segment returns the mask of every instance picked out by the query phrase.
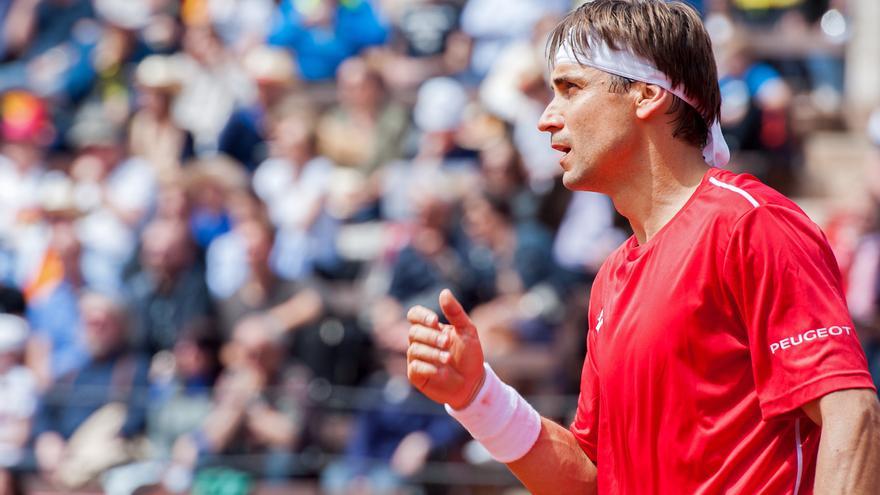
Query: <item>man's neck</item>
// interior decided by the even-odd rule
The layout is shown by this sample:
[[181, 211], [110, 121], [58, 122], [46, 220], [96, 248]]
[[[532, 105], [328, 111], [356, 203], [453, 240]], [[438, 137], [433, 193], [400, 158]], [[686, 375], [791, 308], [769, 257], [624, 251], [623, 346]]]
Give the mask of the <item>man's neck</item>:
[[644, 155], [647, 165], [632, 168], [637, 171], [621, 188], [610, 195], [618, 212], [628, 220], [640, 245], [646, 243], [671, 220], [684, 206], [696, 190], [708, 168], [698, 150], [689, 147], [684, 149], [668, 150], [673, 152], [662, 153], [657, 150], [649, 150]]

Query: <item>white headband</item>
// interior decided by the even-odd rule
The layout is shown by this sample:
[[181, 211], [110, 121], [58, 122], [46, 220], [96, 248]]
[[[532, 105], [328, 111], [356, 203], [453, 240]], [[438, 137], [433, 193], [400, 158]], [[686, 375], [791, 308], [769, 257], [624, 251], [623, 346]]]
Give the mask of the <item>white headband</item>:
[[[581, 51], [575, 52], [569, 37], [563, 41], [555, 55], [555, 64], [571, 63], [589, 66], [602, 71], [630, 79], [660, 86], [680, 98], [694, 108], [698, 107], [692, 99], [687, 96], [681, 87], [673, 87], [668, 77], [649, 62], [629, 51], [619, 50], [614, 50], [606, 43], [591, 36], [589, 40], [590, 54]], [[721, 130], [720, 123], [716, 120], [711, 126], [706, 146], [702, 150], [705, 161], [711, 166], [724, 167], [729, 161], [730, 153]]]

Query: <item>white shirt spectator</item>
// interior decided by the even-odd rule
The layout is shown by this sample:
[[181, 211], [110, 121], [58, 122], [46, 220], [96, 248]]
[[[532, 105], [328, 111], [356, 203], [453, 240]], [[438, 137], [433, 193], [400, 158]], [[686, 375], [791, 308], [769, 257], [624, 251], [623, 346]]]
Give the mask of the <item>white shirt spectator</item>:
[[[134, 254], [138, 240], [137, 230], [154, 203], [157, 186], [154, 169], [144, 159], [132, 158], [117, 165], [104, 180], [104, 184], [81, 182], [76, 185], [76, 199], [81, 210], [89, 213], [78, 221], [77, 230], [83, 249], [83, 275], [90, 286], [103, 291], [114, 291], [120, 288], [123, 266]], [[128, 219], [121, 218], [118, 213], [126, 215]]]
[[312, 212], [323, 202], [328, 192], [334, 165], [330, 160], [324, 157], [315, 157], [305, 164], [299, 174], [296, 174], [292, 164], [286, 160], [279, 158], [270, 158], [263, 162], [256, 170], [253, 177], [253, 187], [255, 192], [267, 206], [271, 220], [276, 227], [285, 229], [308, 230], [309, 225], [306, 225]]
[[[14, 366], [4, 372], [0, 372], [0, 422], [0, 439], [11, 437], [10, 429], [20, 427], [19, 420], [32, 418], [36, 410], [38, 392], [36, 379], [30, 370], [23, 366]], [[0, 440], [0, 467], [9, 467], [18, 463], [21, 459], [24, 452], [21, 447]]]
[[7, 157], [0, 155], [0, 237], [7, 238], [14, 235], [19, 213], [23, 210], [37, 206], [39, 196], [38, 192], [45, 172], [43, 166], [33, 167], [23, 172]]
[[197, 151], [214, 150], [220, 133], [237, 104], [253, 101], [255, 91], [254, 86], [240, 67], [231, 60], [226, 60], [212, 67], [205, 67], [186, 55], [179, 55], [176, 60], [180, 71], [181, 80], [186, 81], [175, 101], [172, 112], [175, 120], [180, 127], [193, 133]]

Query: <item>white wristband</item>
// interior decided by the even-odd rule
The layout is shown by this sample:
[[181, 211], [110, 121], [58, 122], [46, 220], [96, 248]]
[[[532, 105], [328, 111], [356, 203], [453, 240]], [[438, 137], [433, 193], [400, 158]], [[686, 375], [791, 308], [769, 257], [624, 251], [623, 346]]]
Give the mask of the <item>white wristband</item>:
[[522, 457], [533, 447], [541, 431], [541, 417], [533, 407], [514, 389], [500, 380], [488, 364], [484, 362], [485, 374], [485, 381], [471, 404], [461, 410], [457, 410], [448, 405], [445, 406], [448, 413], [465, 427], [477, 441], [483, 445], [495, 460], [504, 463], [512, 462]]

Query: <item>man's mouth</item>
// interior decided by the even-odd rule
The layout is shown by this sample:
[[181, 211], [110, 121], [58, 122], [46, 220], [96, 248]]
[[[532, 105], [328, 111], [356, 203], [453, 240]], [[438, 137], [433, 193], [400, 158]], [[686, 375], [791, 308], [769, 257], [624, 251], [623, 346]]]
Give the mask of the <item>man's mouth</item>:
[[552, 144], [551, 147], [555, 150], [568, 154], [570, 152], [571, 148], [571, 147], [561, 144]]
[[551, 147], [555, 150], [564, 153], [560, 158], [559, 162], [563, 169], [565, 169], [565, 160], [571, 150], [571, 147], [561, 144], [555, 143], [557, 144], [551, 144]]

